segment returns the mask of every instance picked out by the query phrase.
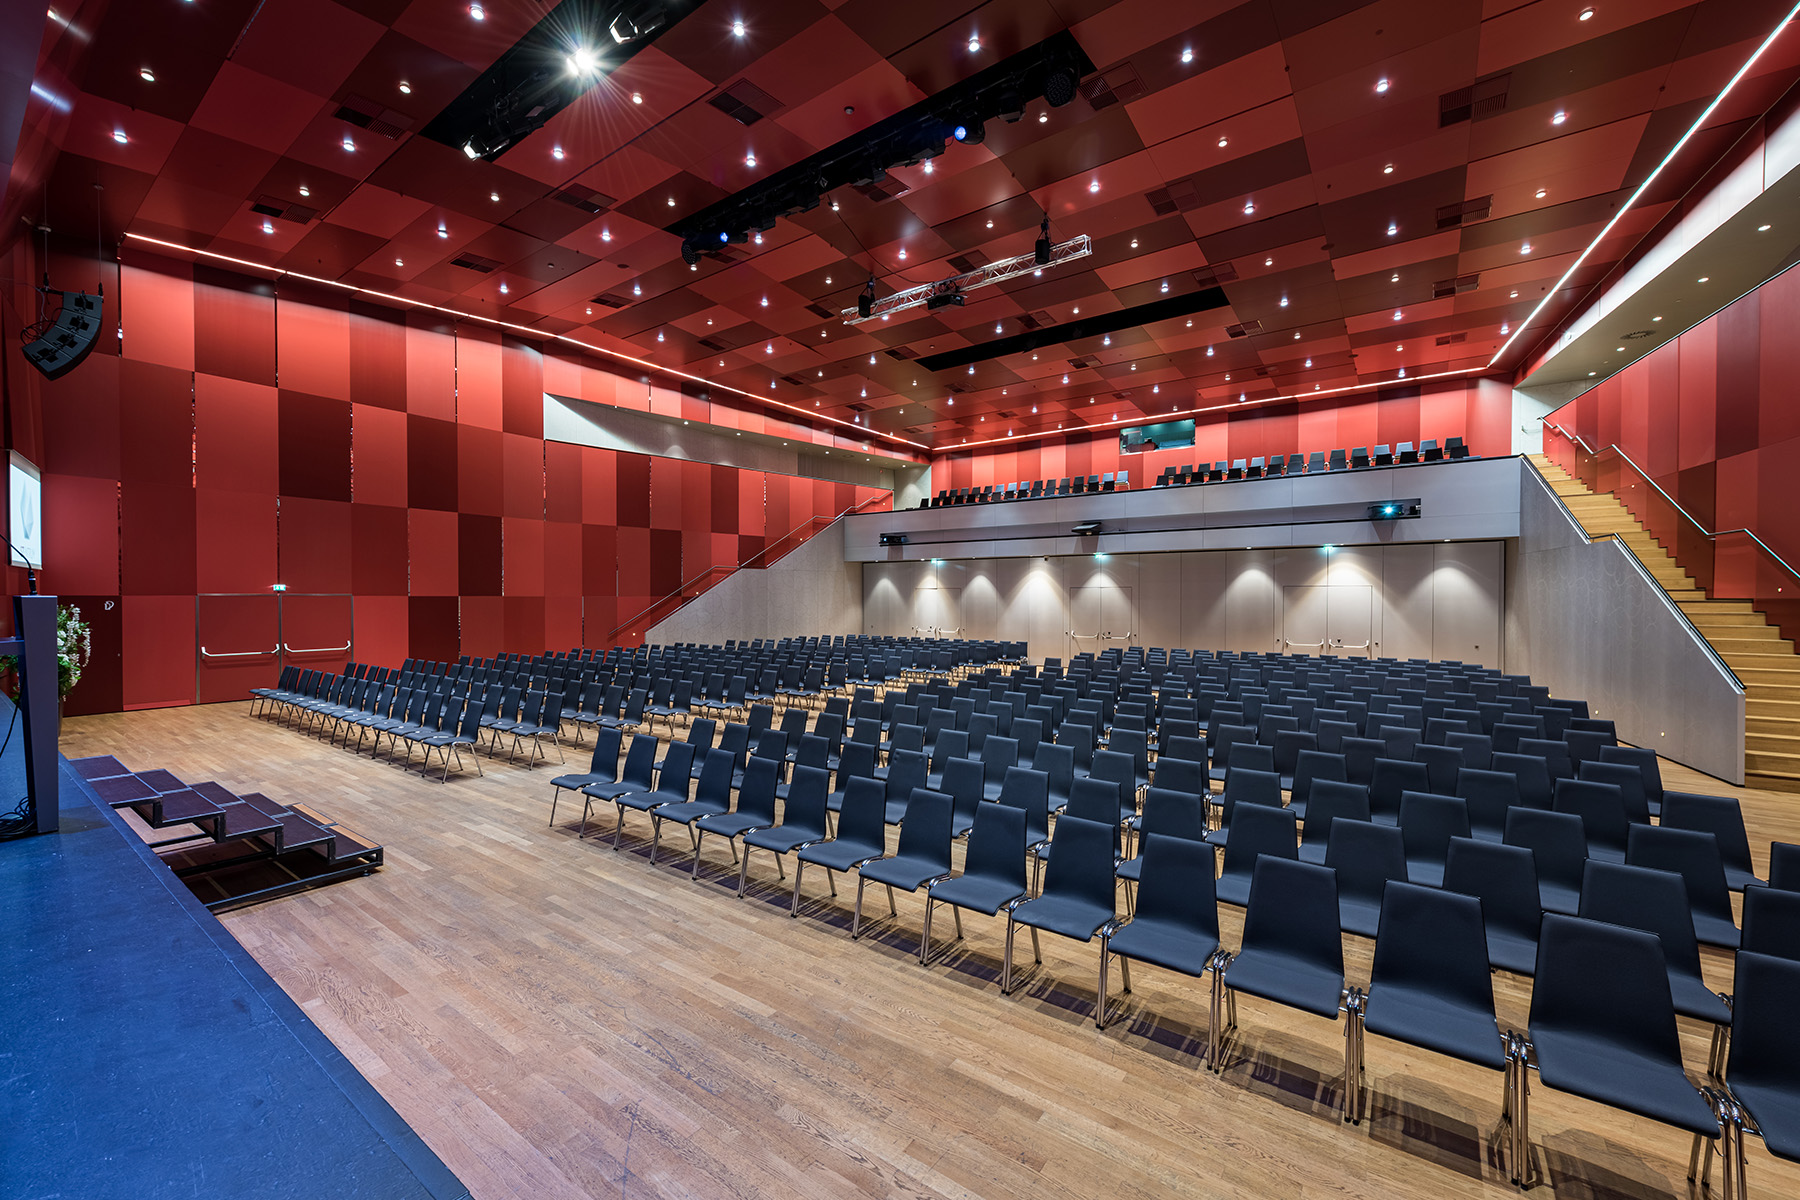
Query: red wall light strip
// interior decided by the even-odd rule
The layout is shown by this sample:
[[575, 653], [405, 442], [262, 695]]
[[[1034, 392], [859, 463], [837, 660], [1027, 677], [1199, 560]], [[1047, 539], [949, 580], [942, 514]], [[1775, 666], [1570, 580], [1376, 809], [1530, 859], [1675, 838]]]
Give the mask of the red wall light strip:
[[1162, 423], [1180, 418], [1222, 411], [1245, 411], [1262, 404], [1307, 400], [1351, 393], [1373, 392], [1397, 386], [1404, 386], [1423, 381], [1490, 373], [1484, 366], [1398, 378], [1378, 383], [1359, 384], [1288, 395], [1276, 395], [1257, 399], [1198, 407], [1124, 421], [1110, 421], [1081, 425], [1077, 428], [1034, 432], [1019, 436], [1005, 436], [961, 443], [937, 451], [940, 457], [988, 445], [1020, 445], [1051, 438], [1093, 433], [1105, 430], [1121, 430]]
[[1519, 323], [1512, 334], [1496, 351], [1488, 364], [1491, 368], [1523, 333], [1528, 325], [1537, 319], [1593, 252], [1658, 179], [1661, 173], [1718, 108], [1728, 95], [1800, 12], [1799, 2], [1779, 20], [1771, 31], [1639, 186], [1541, 299], [1524, 321]]
[[[439, 312], [460, 319], [472, 320], [515, 331], [535, 339], [555, 340], [668, 377], [673, 377], [739, 396], [761, 408], [775, 407], [794, 413], [812, 422], [826, 422], [843, 429], [844, 424], [840, 419], [764, 397], [672, 368], [660, 365], [567, 336], [409, 298], [195, 248], [127, 231], [124, 236], [131, 240], [272, 274], [277, 277], [289, 277], [343, 290], [414, 308]], [[847, 430], [866, 445], [870, 437], [910, 447], [929, 455], [933, 451], [929, 446], [859, 425], [853, 425]]]

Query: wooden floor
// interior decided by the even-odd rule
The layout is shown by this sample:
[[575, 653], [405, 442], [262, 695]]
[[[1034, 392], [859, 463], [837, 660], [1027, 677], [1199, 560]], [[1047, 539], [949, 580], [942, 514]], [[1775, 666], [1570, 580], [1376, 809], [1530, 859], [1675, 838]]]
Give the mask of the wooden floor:
[[[1234, 1052], [1222, 1077], [1205, 1070], [1206, 986], [1141, 967], [1126, 1016], [1102, 1033], [1092, 1025], [1097, 949], [1046, 937], [1044, 965], [1009, 999], [998, 994], [1002, 922], [965, 916], [966, 943], [942, 965], [918, 967], [919, 901], [902, 896], [897, 919], [854, 944], [847, 935], [849, 889], [834, 903], [813, 872], [798, 921], [765, 853], [754, 861], [750, 896], [739, 902], [726, 884], [727, 851], [712, 841], [697, 886], [681, 853], [647, 865], [648, 819], [629, 818], [624, 851], [574, 833], [580, 806], [562, 805], [548, 826], [550, 770], [488, 765], [487, 774], [438, 784], [250, 716], [240, 703], [71, 719], [63, 727], [67, 756], [114, 752], [131, 768], [157, 767], [316, 808], [385, 844], [388, 864], [375, 875], [227, 915], [224, 923], [479, 1197], [1087, 1197], [1499, 1196], [1513, 1191], [1497, 1161], [1500, 1076], [1369, 1036], [1370, 1117], [1358, 1128], [1340, 1123], [1342, 1026], [1242, 998]], [[1565, 1197], [1686, 1196], [1687, 1141], [1678, 1132], [1543, 1088], [1532, 1080], [1532, 1133], [1541, 1193]], [[1800, 840], [1800, 796], [1741, 792], [1761, 870], [1770, 839]], [[1775, 1161], [1752, 1139], [1747, 1160], [1753, 1197], [1800, 1196], [1800, 1169]], [[1523, 1027], [1529, 1007], [1527, 980], [1495, 976], [1502, 1026]], [[1351, 981], [1367, 983], [1369, 943], [1346, 939]], [[1687, 1063], [1703, 1063], [1707, 1044], [1700, 1025], [1682, 1022]], [[1669, 765], [1668, 786], [1723, 791], [1719, 783]], [[1707, 951], [1709, 983], [1730, 989], [1727, 956]], [[1238, 945], [1240, 913], [1222, 908], [1225, 945]]]

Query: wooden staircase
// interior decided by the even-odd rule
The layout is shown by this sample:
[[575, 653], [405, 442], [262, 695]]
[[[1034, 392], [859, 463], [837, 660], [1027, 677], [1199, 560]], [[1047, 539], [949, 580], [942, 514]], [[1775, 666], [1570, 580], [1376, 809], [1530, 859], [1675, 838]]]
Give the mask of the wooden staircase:
[[1745, 770], [1747, 786], [1800, 792], [1800, 661], [1795, 645], [1745, 600], [1709, 600], [1679, 563], [1636, 519], [1613, 494], [1598, 494], [1540, 453], [1529, 458], [1592, 538], [1614, 536], [1632, 551], [1744, 684], [1746, 716]]

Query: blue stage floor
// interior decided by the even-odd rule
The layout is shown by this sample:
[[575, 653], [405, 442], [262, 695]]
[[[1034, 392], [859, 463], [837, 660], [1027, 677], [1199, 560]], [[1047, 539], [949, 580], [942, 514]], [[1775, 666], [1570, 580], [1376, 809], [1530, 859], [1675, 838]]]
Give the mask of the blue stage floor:
[[[0, 1080], [0, 1197], [148, 1200], [164, 1197], [453, 1199], [470, 1193], [255, 961], [134, 834], [63, 765], [62, 832], [0, 844]], [[17, 732], [0, 763], [0, 808], [24, 787]], [[0, 706], [0, 731], [11, 713]]]

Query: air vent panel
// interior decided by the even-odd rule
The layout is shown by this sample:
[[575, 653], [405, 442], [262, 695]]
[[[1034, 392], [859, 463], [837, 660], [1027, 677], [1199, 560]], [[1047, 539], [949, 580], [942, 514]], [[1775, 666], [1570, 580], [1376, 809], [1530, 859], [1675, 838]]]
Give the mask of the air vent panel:
[[489, 273], [503, 266], [502, 262], [470, 253], [466, 253], [451, 260], [451, 265], [483, 273]]
[[744, 126], [751, 126], [779, 110], [783, 105], [771, 95], [746, 79], [740, 79], [709, 99], [706, 102]]

